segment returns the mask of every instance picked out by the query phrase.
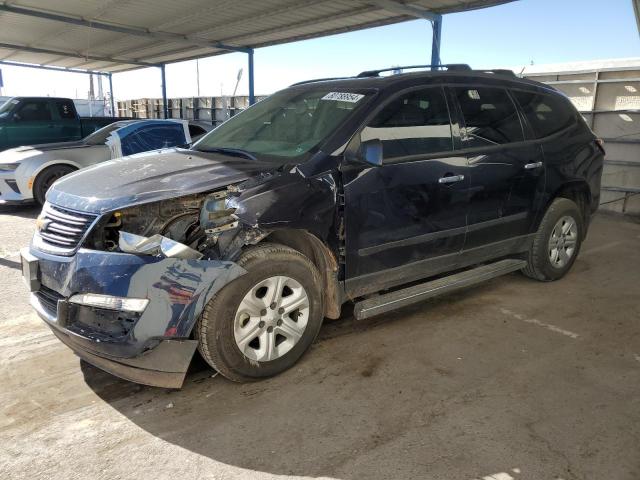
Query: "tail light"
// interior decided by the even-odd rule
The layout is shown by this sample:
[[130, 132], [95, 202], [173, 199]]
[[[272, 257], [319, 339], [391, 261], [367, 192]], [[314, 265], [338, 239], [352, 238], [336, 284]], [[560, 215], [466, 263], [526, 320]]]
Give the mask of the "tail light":
[[596, 138], [595, 141], [596, 144], [604, 156], [606, 153], [604, 146], [604, 140], [599, 138]]

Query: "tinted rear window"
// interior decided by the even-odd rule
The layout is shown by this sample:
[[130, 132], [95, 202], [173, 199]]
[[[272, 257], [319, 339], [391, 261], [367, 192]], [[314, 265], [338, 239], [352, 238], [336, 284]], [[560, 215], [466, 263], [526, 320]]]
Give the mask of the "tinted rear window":
[[506, 90], [500, 88], [480, 87], [457, 87], [452, 89], [459, 103], [464, 119], [467, 134], [463, 136], [463, 148], [479, 147], [523, 141], [523, 131], [516, 108]]
[[568, 101], [561, 97], [552, 95], [539, 94], [530, 92], [514, 91], [513, 94], [520, 105], [527, 120], [534, 132], [536, 138], [542, 138], [553, 134], [573, 125], [577, 122], [577, 116], [573, 108]]

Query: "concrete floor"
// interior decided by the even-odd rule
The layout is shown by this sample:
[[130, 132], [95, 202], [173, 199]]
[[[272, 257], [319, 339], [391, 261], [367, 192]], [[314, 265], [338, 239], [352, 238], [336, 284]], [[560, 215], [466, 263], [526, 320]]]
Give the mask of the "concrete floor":
[[196, 362], [181, 392], [132, 385], [82, 363], [54, 337], [29, 309], [21, 281], [17, 251], [30, 240], [35, 209], [4, 209], [0, 214], [0, 326], [0, 479], [74, 479], [275, 478], [282, 475], [348, 479], [493, 479], [497, 480], [592, 479], [638, 480], [640, 470], [640, 224], [616, 217], [598, 216], [573, 271], [561, 282], [542, 284], [515, 273], [461, 293], [357, 324], [348, 316], [324, 326], [320, 339], [296, 367], [277, 378], [246, 385], [233, 384]]

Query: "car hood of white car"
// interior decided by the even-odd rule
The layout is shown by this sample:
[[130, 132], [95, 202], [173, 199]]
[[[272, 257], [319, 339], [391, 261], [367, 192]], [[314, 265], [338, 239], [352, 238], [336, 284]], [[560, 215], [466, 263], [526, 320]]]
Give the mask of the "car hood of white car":
[[[37, 158], [41, 160], [65, 159], [72, 160], [74, 155], [70, 151], [76, 151], [83, 150], [83, 154], [86, 153], [85, 149], [89, 149], [97, 147], [106, 148], [104, 145], [88, 145], [81, 142], [65, 142], [28, 146], [22, 146], [13, 148], [0, 152], [0, 164], [18, 164], [24, 162], [25, 160]], [[68, 150], [61, 155], [60, 151]]]

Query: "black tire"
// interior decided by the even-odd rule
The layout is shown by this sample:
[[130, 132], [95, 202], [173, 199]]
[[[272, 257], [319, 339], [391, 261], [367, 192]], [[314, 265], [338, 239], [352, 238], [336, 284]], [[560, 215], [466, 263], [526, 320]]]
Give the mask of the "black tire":
[[[195, 331], [199, 352], [209, 365], [230, 380], [238, 382], [254, 381], [281, 373], [294, 365], [310, 346], [318, 335], [323, 319], [323, 303], [320, 274], [310, 260], [298, 251], [283, 245], [272, 243], [266, 243], [249, 248], [242, 253], [236, 263], [245, 269], [248, 273], [236, 279], [219, 291], [205, 307], [203, 312], [195, 327]], [[277, 275], [289, 276], [305, 288], [309, 302], [309, 311], [307, 323], [302, 336], [290, 350], [275, 360], [259, 362], [246, 356], [237, 345], [234, 335], [234, 323], [237, 310], [246, 294], [262, 281]]]
[[33, 185], [33, 192], [34, 198], [38, 204], [42, 206], [46, 199], [46, 192], [53, 183], [60, 178], [76, 170], [75, 168], [67, 165], [53, 165], [55, 166], [48, 167], [38, 174]]
[[[584, 233], [584, 220], [578, 205], [570, 199], [564, 198], [556, 198], [548, 208], [542, 220], [527, 256], [528, 265], [521, 271], [528, 277], [541, 281], [553, 281], [562, 278], [571, 268], [579, 253]], [[574, 221], [577, 228], [577, 237], [575, 241], [575, 248], [567, 262], [561, 266], [554, 265], [550, 257], [549, 242], [556, 224], [565, 217], [569, 217]]]

